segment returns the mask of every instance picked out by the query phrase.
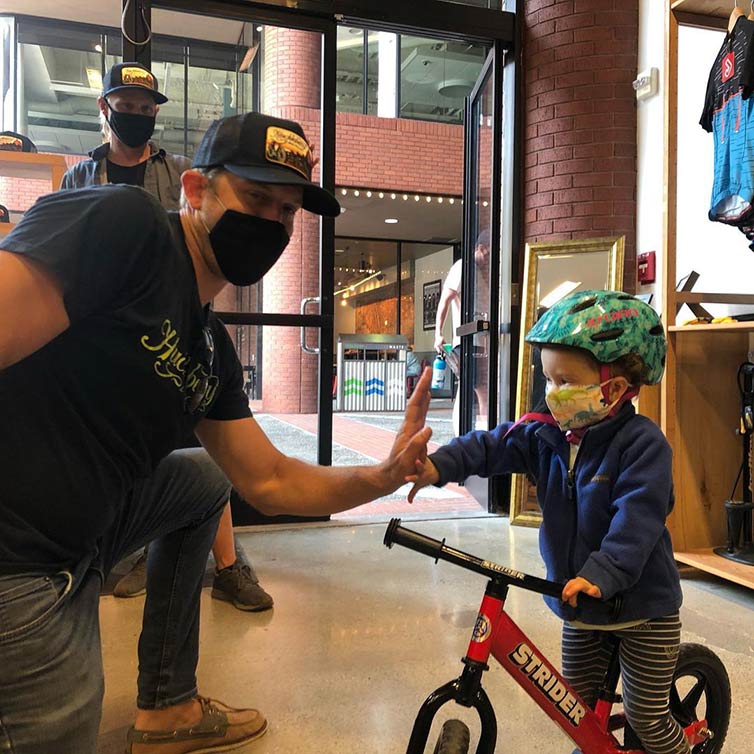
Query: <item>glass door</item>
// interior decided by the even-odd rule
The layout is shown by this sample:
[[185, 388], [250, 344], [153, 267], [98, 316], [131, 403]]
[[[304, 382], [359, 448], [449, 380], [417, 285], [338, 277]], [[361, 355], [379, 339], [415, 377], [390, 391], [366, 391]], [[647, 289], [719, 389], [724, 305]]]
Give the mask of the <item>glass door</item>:
[[[152, 9], [151, 66], [168, 98], [156, 119], [167, 149], [191, 156], [210, 123], [216, 119], [256, 110], [301, 124], [318, 160], [313, 179], [333, 192], [335, 165], [335, 22], [296, 16], [238, 6], [212, 10], [223, 16], [205, 14], [197, 4], [189, 11], [172, 9], [176, 6]], [[328, 466], [332, 460], [333, 300], [334, 221], [305, 212], [298, 213], [290, 242], [280, 260], [258, 284], [243, 288], [227, 286], [212, 304], [229, 331], [244, 369], [246, 389], [254, 416], [271, 440], [283, 453]], [[234, 524], [263, 522], [265, 518], [242, 504], [233, 506]]]
[[[460, 428], [461, 434], [474, 430], [484, 430], [496, 426], [498, 405], [500, 332], [500, 287], [506, 276], [501, 275], [501, 227], [502, 101], [502, 48], [497, 44], [489, 54], [475, 87], [466, 101], [465, 140], [464, 232], [462, 262], [462, 323], [457, 332], [461, 337]], [[491, 510], [495, 507], [489, 480], [474, 478], [467, 481], [468, 489], [485, 509]]]

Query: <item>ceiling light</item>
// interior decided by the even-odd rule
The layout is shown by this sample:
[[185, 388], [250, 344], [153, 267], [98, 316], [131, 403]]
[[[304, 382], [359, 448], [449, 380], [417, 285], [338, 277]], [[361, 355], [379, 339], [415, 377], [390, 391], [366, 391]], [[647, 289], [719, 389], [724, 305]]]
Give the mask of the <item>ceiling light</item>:
[[442, 204], [444, 200], [443, 197], [438, 197], [438, 203]]
[[404, 201], [408, 200], [408, 195], [406, 194], [403, 195], [403, 199]]
[[414, 198], [417, 203], [420, 199], [419, 195], [415, 195]]
[[382, 199], [384, 198], [384, 194], [385, 193], [381, 192], [380, 191], [378, 195], [380, 199]]
[[100, 53], [102, 52], [102, 48], [101, 44], [95, 44], [94, 49], [95, 51]]
[[371, 198], [372, 197], [372, 193], [371, 191], [367, 191], [366, 194], [367, 198]]
[[429, 203], [432, 201], [432, 197], [431, 196], [427, 196], [426, 198], [426, 202]]
[[454, 99], [461, 99], [467, 96], [473, 88], [475, 82], [466, 79], [458, 78], [454, 78], [441, 82], [436, 89], [441, 96]]
[[344, 196], [348, 194], [347, 189], [343, 188], [342, 190], [341, 188], [341, 194]]
[[451, 197], [450, 199], [449, 197], [449, 202], [452, 206], [455, 202], [455, 199]]
[[354, 196], [356, 197], [360, 196], [360, 191], [358, 190], [354, 190]]
[[396, 218], [388, 218], [383, 221], [387, 224], [396, 224], [400, 221]]
[[391, 199], [396, 199], [396, 194], [394, 193], [391, 194]]
[[262, 32], [263, 30], [263, 26], [257, 26], [256, 29], [257, 32]]

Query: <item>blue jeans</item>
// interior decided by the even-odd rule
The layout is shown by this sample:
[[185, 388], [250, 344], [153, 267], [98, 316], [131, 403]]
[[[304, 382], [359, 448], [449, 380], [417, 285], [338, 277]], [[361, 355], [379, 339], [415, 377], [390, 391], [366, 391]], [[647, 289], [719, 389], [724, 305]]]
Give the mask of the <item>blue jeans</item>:
[[99, 549], [70, 570], [57, 573], [22, 573], [0, 577], [0, 753], [14, 754], [95, 754], [104, 686], [99, 629], [98, 605], [101, 582], [115, 563], [151, 541], [147, 569], [147, 593], [139, 643], [138, 708], [159, 709], [191, 699], [197, 694], [195, 671], [198, 659], [200, 594], [207, 560], [230, 488], [229, 482], [203, 449], [178, 450], [164, 459], [149, 479], [139, 481], [112, 526], [99, 543]]

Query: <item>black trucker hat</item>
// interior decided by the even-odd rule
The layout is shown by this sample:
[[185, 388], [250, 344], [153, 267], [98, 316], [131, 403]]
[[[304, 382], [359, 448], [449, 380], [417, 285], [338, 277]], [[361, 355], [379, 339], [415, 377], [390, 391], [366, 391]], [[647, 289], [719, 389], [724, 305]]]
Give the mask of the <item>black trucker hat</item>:
[[103, 78], [103, 89], [102, 96], [106, 97], [112, 93], [129, 89], [147, 90], [158, 105], [167, 102], [168, 98], [159, 92], [157, 80], [150, 70], [137, 62], [127, 62], [113, 65]]
[[341, 210], [339, 203], [332, 194], [311, 181], [314, 159], [303, 130], [298, 123], [258, 113], [247, 113], [214, 121], [204, 135], [193, 157], [192, 168], [222, 167], [243, 178], [264, 183], [303, 186], [303, 208], [318, 215], [337, 217]]
[[34, 143], [25, 135], [12, 131], [2, 131], [0, 134], [0, 151], [10, 151], [32, 153], [36, 153], [38, 150]]

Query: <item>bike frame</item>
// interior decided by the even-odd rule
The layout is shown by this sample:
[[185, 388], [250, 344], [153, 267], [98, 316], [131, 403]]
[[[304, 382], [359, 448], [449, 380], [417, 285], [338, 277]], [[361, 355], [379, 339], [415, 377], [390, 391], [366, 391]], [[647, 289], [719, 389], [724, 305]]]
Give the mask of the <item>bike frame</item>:
[[[463, 663], [465, 667], [461, 676], [436, 690], [424, 702], [417, 715], [406, 754], [423, 754], [434, 717], [442, 706], [451, 701], [477, 710], [481, 724], [481, 732], [476, 754], [494, 754], [497, 737], [497, 724], [494, 710], [481, 683], [483, 673], [489, 669], [490, 654], [532, 699], [585, 754], [646, 754], [640, 749], [623, 749], [610, 731], [622, 726], [623, 718], [610, 717], [613, 704], [621, 699], [614, 694], [618, 673], [617, 656], [609, 669], [594, 709], [590, 708], [509, 615], [505, 611], [505, 602], [510, 584], [545, 594], [560, 596], [562, 585], [536, 578], [447, 547], [441, 542], [400, 527], [400, 519], [393, 519], [385, 537], [385, 544], [391, 547], [394, 542], [431, 556], [492, 577], [487, 586]], [[707, 720], [698, 720], [684, 729], [691, 748], [707, 739]]]

